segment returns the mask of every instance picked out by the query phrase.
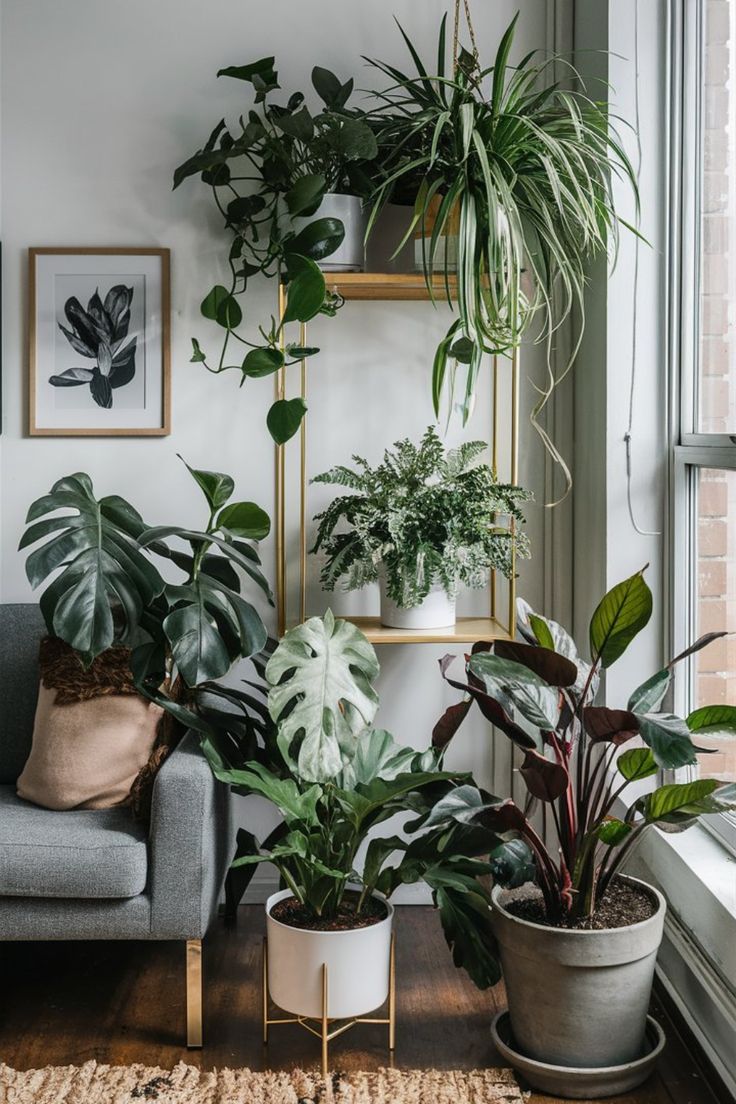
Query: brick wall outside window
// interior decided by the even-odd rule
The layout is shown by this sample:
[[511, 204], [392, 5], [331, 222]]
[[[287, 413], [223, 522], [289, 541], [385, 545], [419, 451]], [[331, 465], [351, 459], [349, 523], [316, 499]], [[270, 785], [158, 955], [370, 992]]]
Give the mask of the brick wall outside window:
[[[700, 365], [699, 431], [706, 433], [736, 433], [736, 55], [734, 39], [736, 28], [735, 0], [705, 0], [705, 80], [703, 114], [703, 143]], [[697, 592], [699, 634], [722, 629], [736, 630], [736, 472], [701, 468], [698, 473]], [[696, 704], [736, 704], [736, 633], [713, 644], [697, 656], [695, 691]], [[736, 740], [717, 741], [699, 740], [700, 745], [716, 748], [714, 755], [700, 756], [701, 775], [736, 780]]]

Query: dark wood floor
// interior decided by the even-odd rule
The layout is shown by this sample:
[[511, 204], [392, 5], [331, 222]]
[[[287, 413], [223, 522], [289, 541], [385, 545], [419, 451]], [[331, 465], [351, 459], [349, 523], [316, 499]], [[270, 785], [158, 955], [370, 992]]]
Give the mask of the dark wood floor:
[[[262, 1047], [260, 1030], [260, 957], [263, 920], [261, 907], [245, 907], [235, 930], [218, 923], [205, 941], [205, 1049], [191, 1052], [184, 1049], [183, 943], [0, 943], [0, 1061], [20, 1070], [48, 1065], [79, 1064], [91, 1059], [108, 1064], [142, 1063], [170, 1068], [181, 1060], [203, 1067], [291, 1068], [318, 1064], [318, 1042], [297, 1026], [275, 1028], [267, 1051]], [[435, 914], [429, 908], [407, 907], [397, 909], [397, 1045], [394, 1062], [401, 1067], [474, 1068], [501, 1064], [490, 1043], [489, 1025], [493, 1013], [504, 1005], [502, 986], [481, 994], [452, 964]], [[668, 1045], [657, 1076], [634, 1095], [615, 1098], [618, 1104], [710, 1104], [715, 1101], [695, 1061], [668, 1022]], [[360, 1025], [331, 1045], [335, 1068], [369, 1069], [388, 1064], [384, 1027]], [[536, 1093], [529, 1104], [542, 1104], [546, 1099]]]

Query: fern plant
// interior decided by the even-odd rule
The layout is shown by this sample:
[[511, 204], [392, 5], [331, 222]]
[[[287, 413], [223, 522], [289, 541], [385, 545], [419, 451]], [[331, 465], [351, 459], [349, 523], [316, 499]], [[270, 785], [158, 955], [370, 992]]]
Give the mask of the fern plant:
[[[476, 462], [487, 445], [476, 440], [446, 452], [434, 426], [427, 429], [418, 446], [406, 439], [396, 442], [377, 467], [371, 468], [365, 459], [354, 455], [355, 469], [340, 465], [315, 477], [313, 482], [346, 486], [353, 492], [339, 497], [314, 518], [319, 523], [313, 554], [321, 550], [326, 557], [320, 579], [325, 590], [333, 590], [341, 578], [346, 590], [360, 589], [383, 574], [388, 595], [400, 608], [419, 606], [433, 585], [438, 584], [453, 598], [460, 583], [476, 589], [485, 585], [491, 568], [510, 578], [513, 570], [513, 554], [528, 555], [527, 538], [515, 528], [524, 521], [519, 504], [532, 496], [521, 488], [500, 483], [490, 466]], [[511, 524], [497, 524], [498, 516], [506, 517]]]

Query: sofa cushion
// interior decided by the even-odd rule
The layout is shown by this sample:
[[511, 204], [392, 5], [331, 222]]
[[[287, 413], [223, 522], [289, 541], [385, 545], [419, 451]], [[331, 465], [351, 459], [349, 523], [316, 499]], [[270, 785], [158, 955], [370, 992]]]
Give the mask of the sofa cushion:
[[95, 811], [74, 811], [56, 812], [38, 808], [20, 799], [12, 786], [0, 786], [0, 895], [63, 898], [130, 898], [144, 892], [147, 876], [147, 848], [145, 828], [135, 822], [129, 808], [121, 807]]

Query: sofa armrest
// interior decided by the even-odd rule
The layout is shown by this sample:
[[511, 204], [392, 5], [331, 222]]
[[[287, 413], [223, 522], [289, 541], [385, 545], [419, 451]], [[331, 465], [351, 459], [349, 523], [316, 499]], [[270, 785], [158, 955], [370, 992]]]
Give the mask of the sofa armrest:
[[165, 939], [202, 939], [216, 912], [225, 875], [233, 853], [234, 842], [231, 824], [229, 787], [217, 781], [200, 749], [196, 735], [189, 731], [166, 760], [156, 778], [153, 790], [149, 844], [150, 868], [148, 890], [151, 900], [151, 932], [154, 937]]

